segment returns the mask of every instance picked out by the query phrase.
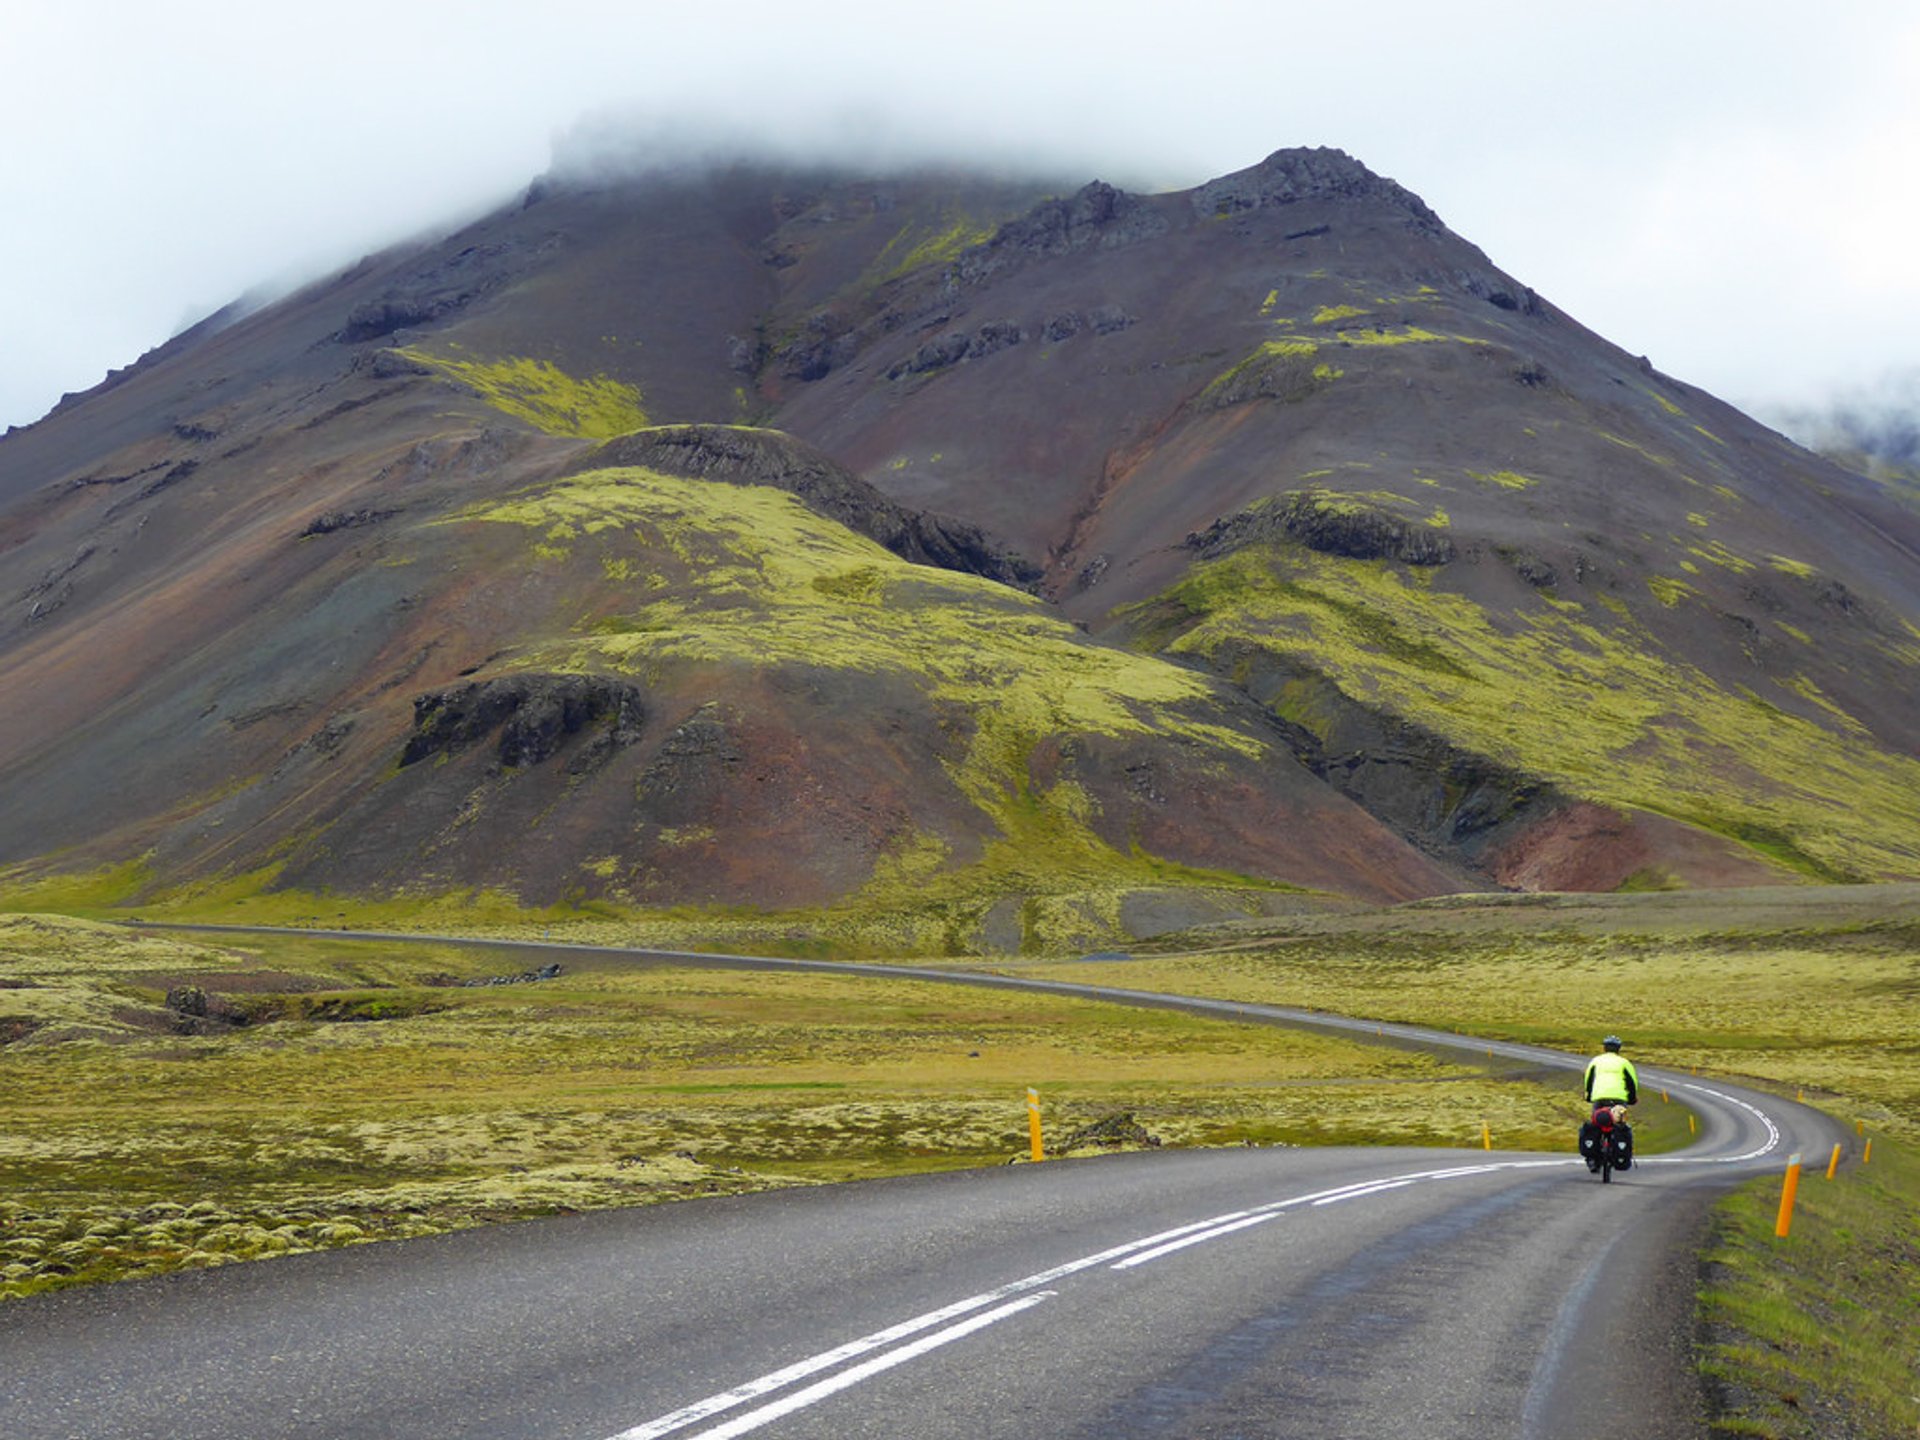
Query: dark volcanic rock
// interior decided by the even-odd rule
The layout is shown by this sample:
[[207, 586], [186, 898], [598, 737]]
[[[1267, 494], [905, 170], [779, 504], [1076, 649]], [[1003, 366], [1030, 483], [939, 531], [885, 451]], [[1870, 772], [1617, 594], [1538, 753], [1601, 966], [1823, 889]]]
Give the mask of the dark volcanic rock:
[[404, 768], [436, 754], [458, 754], [498, 731], [497, 752], [501, 764], [512, 767], [538, 764], [552, 757], [568, 738], [594, 726], [601, 730], [583, 760], [637, 741], [644, 716], [643, 696], [637, 686], [604, 677], [587, 675], [510, 674], [425, 694], [415, 698], [413, 729], [398, 763]]
[[391, 295], [375, 300], [364, 302], [353, 307], [339, 336], [342, 343], [358, 343], [390, 335], [396, 330], [425, 324], [445, 312], [432, 301], [413, 296]]
[[[1434, 233], [1444, 228], [1440, 219], [1416, 194], [1374, 172], [1339, 149], [1314, 148], [1278, 150], [1257, 165], [1205, 184], [1191, 192], [1191, 204], [1200, 215], [1215, 216], [1311, 200], [1378, 201], [1406, 210], [1415, 229]], [[1294, 239], [1325, 232], [1320, 226], [1296, 232]]]
[[172, 1016], [171, 1026], [175, 1033], [194, 1035], [218, 1034], [231, 1028], [248, 1024], [249, 1016], [243, 1008], [217, 995], [210, 995], [198, 986], [182, 984], [170, 988], [163, 1003]]
[[1039, 578], [1038, 568], [986, 535], [978, 526], [952, 518], [909, 510], [813, 448], [778, 431], [707, 425], [654, 426], [607, 442], [569, 465], [565, 474], [610, 467], [633, 467], [727, 483], [771, 486], [795, 494], [807, 507], [873, 539], [906, 560], [979, 575], [1011, 585], [1029, 586]]
[[1085, 1148], [1121, 1148], [1129, 1146], [1159, 1147], [1162, 1141], [1139, 1123], [1134, 1112], [1122, 1112], [1106, 1116], [1066, 1136], [1053, 1147], [1062, 1154]]
[[971, 334], [959, 331], [950, 332], [922, 345], [910, 357], [887, 370], [888, 378], [897, 379], [905, 375], [927, 373], [967, 360], [977, 360], [1023, 342], [1027, 334], [1018, 323], [1010, 320], [986, 322]]
[[350, 511], [329, 512], [316, 517], [299, 532], [299, 539], [334, 533], [341, 530], [378, 524], [400, 512], [396, 509], [376, 509], [365, 507]]
[[1092, 247], [1119, 248], [1164, 234], [1171, 228], [1165, 214], [1149, 200], [1095, 180], [1070, 197], [1045, 200], [1023, 215], [1002, 225], [990, 239], [964, 252], [954, 264], [952, 275], [963, 284], [976, 284], [1031, 257], [1055, 257]]
[[1496, 553], [1529, 585], [1539, 589], [1550, 589], [1556, 584], [1557, 574], [1552, 564], [1531, 549], [1519, 546], [1496, 546]]
[[1273, 501], [1218, 520], [1205, 531], [1187, 536], [1187, 544], [1209, 560], [1251, 544], [1283, 538], [1323, 553], [1359, 559], [1391, 559], [1414, 565], [1446, 565], [1457, 553], [1451, 538], [1430, 526], [1407, 521], [1371, 505], [1329, 492], [1303, 491], [1286, 493]]
[[[1238, 674], [1249, 696], [1274, 709], [1274, 719], [1296, 757], [1314, 773], [1436, 855], [1473, 858], [1567, 798], [1541, 779], [1451, 743], [1424, 727], [1348, 697], [1333, 681], [1310, 667], [1252, 648], [1231, 647], [1211, 659], [1216, 670]], [[1325, 722], [1317, 732], [1285, 719], [1283, 697], [1291, 695], [1298, 704], [1304, 692]]]
[[799, 338], [779, 352], [783, 362], [783, 372], [791, 378], [809, 382], [821, 379], [852, 358], [860, 346], [862, 337], [853, 331], [844, 319], [830, 311], [822, 311], [809, 319]]

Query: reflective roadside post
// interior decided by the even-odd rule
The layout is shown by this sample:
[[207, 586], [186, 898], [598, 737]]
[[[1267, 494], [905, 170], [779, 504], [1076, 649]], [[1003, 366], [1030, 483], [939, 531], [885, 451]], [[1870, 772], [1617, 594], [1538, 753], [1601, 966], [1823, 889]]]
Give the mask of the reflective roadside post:
[[1776, 1228], [1776, 1238], [1787, 1238], [1790, 1230], [1792, 1211], [1801, 1169], [1801, 1155], [1797, 1151], [1789, 1156]]
[[1037, 1089], [1029, 1087], [1027, 1091], [1027, 1103], [1029, 1115], [1030, 1145], [1030, 1159], [1038, 1163], [1044, 1159], [1040, 1105], [1040, 1098]]

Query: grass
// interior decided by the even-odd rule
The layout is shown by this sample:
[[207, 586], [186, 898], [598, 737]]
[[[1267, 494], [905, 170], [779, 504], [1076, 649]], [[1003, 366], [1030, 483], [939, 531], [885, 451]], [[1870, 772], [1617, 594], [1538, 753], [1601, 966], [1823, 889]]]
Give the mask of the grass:
[[[1560, 1139], [1563, 1105], [1532, 1080], [1338, 1039], [1065, 999], [843, 977], [700, 970], [584, 960], [542, 983], [471, 987], [447, 982], [520, 970], [513, 953], [274, 936], [213, 944], [51, 916], [0, 917], [0, 1143], [0, 1296], [537, 1215], [1006, 1161], [1026, 1150], [1025, 1087], [1040, 1087], [1051, 1138], [1126, 1112], [1171, 1145], [1345, 1143], [1477, 1144], [1483, 1116], [1504, 1149]], [[207, 997], [212, 1021], [183, 1016], [165, 1002], [184, 985]]]
[[1715, 1396], [1719, 1433], [1768, 1436], [1776, 1440], [1814, 1440], [1833, 1435], [1910, 1436], [1920, 1432], [1920, 1218], [1913, 1197], [1920, 1192], [1920, 1156], [1904, 1146], [1880, 1142], [1867, 1166], [1851, 1166], [1829, 1183], [1822, 1163], [1810, 1164], [1801, 1182], [1788, 1238], [1776, 1238], [1780, 1180], [1745, 1187], [1720, 1207], [1706, 1258], [1700, 1308], [1704, 1331], [1701, 1365]]
[[[1716, 893], [1687, 891], [1610, 896], [1463, 896], [1380, 909], [1359, 909], [1253, 921], [1168, 937], [1136, 947], [1136, 961], [1102, 973], [1130, 987], [1322, 1009], [1371, 1019], [1418, 1023], [1581, 1052], [1612, 1029], [1627, 1039], [1629, 1058], [1663, 1066], [1736, 1076], [1833, 1102], [1877, 1132], [1920, 1143], [1920, 1038], [1912, 1024], [1920, 991], [1920, 885]], [[1085, 968], [1069, 962], [1008, 962], [1007, 969], [1052, 977], [1085, 976]]]

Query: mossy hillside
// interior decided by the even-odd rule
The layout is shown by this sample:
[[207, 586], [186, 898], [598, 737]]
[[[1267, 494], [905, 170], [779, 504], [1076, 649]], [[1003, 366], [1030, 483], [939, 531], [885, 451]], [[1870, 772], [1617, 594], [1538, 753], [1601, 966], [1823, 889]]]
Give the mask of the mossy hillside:
[[1181, 775], [1200, 785], [1216, 764], [1256, 769], [1269, 752], [1262, 726], [1209, 679], [1158, 660], [1090, 642], [1029, 595], [982, 579], [909, 564], [777, 490], [624, 471], [591, 472], [439, 522], [518, 532], [541, 609], [521, 616], [532, 640], [499, 658], [500, 667], [630, 674], [673, 694], [709, 694], [755, 687], [726, 678], [784, 671], [805, 687], [835, 670], [905, 679], [896, 691], [924, 696], [925, 758], [936, 786], [944, 764], [958, 810], [977, 806], [982, 820], [959, 834], [906, 829], [888, 839], [870, 880], [834, 906], [782, 910], [650, 909], [619, 886], [619, 855], [603, 855], [567, 903], [536, 909], [507, 894], [434, 888], [388, 896], [318, 894], [283, 888], [273, 865], [185, 885], [163, 885], [139, 865], [81, 875], [49, 874], [43, 864], [0, 876], [0, 906], [282, 924], [526, 934], [557, 925], [638, 943], [760, 949], [776, 953], [953, 954], [992, 948], [1110, 944], [1128, 938], [1127, 907], [1166, 889], [1194, 892], [1234, 913], [1257, 913], [1261, 894], [1287, 888], [1276, 878], [1193, 868], [1140, 848], [1109, 826], [1070, 763], [1035, 767], [1042, 744], [1056, 758], [1084, 746], [1180, 744]]
[[1699, 1303], [1704, 1332], [1702, 1367], [1714, 1396], [1715, 1432], [1800, 1440], [1836, 1435], [1907, 1436], [1920, 1432], [1920, 1399], [1913, 1380], [1920, 1371], [1920, 1218], [1912, 1199], [1920, 1190], [1920, 1161], [1911, 1149], [1881, 1140], [1864, 1166], [1852, 1159], [1832, 1182], [1825, 1179], [1821, 1157], [1809, 1157], [1786, 1240], [1775, 1235], [1781, 1184], [1777, 1176], [1745, 1187], [1718, 1207]]
[[[1195, 401], [1202, 409], [1219, 408], [1257, 398], [1299, 401], [1346, 377], [1343, 365], [1359, 358], [1353, 352], [1409, 345], [1444, 344], [1485, 347], [1489, 342], [1464, 334], [1440, 332], [1411, 324], [1381, 322], [1314, 335], [1300, 334], [1295, 319], [1283, 318], [1271, 322], [1287, 332], [1282, 338], [1265, 340], [1204, 386]], [[1344, 306], [1325, 307], [1312, 318], [1312, 325], [1325, 326], [1368, 314], [1365, 310]]]
[[441, 354], [419, 346], [399, 347], [395, 353], [465, 386], [494, 408], [551, 435], [598, 439], [611, 438], [651, 424], [636, 387], [604, 375], [583, 379], [569, 375], [550, 362], [528, 357], [505, 357], [489, 360], [456, 353], [458, 345]]
[[1879, 749], [1839, 716], [1831, 728], [1725, 687], [1665, 649], [1624, 605], [1593, 607], [1543, 594], [1519, 611], [1497, 615], [1422, 573], [1270, 543], [1201, 564], [1168, 593], [1122, 616], [1148, 651], [1203, 661], [1260, 648], [1326, 676], [1356, 700], [1411, 719], [1464, 748], [1551, 780], [1570, 793], [1607, 804], [1660, 813], [1727, 836], [1796, 871], [1819, 879], [1920, 876], [1920, 762]]
[[664, 677], [739, 666], [906, 676], [944, 721], [950, 740], [940, 759], [954, 787], [990, 818], [1000, 840], [966, 877], [942, 879], [948, 860], [937, 837], [904, 836], [866, 898], [883, 902], [905, 888], [932, 900], [931, 886], [953, 884], [952, 900], [990, 889], [1074, 891], [1240, 878], [1191, 874], [1147, 856], [1116, 849], [1095, 835], [1093, 800], [1071, 777], [1044, 784], [1035, 778], [1034, 755], [1043, 742], [1151, 740], [1185, 745], [1197, 766], [1255, 761], [1268, 753], [1266, 737], [1250, 729], [1215, 682], [1180, 665], [1088, 641], [1034, 597], [991, 581], [908, 563], [771, 487], [721, 486], [633, 469], [596, 471], [462, 512], [447, 523], [515, 526], [527, 535], [530, 563], [597, 577], [565, 635], [515, 651], [507, 664], [556, 671], [616, 673], [658, 684]]
[[[472, 988], [447, 983], [519, 968], [511, 953], [284, 936], [192, 943], [54, 917], [20, 917], [5, 922], [6, 968], [126, 1014], [120, 1033], [61, 1038], [45, 1031], [0, 1048], [0, 1295], [536, 1215], [845, 1178], [1004, 1162], [1025, 1149], [1025, 1087], [1041, 1088], [1050, 1137], [1127, 1109], [1167, 1144], [1389, 1140], [1470, 1146], [1486, 1112], [1504, 1144], [1535, 1143], [1553, 1130], [1551, 1097], [1518, 1080], [1485, 1093], [1473, 1068], [1336, 1039], [1062, 999], [877, 979], [694, 970], [581, 959], [547, 982]], [[257, 1015], [252, 1024], [186, 1033], [161, 999], [184, 982]], [[389, 1018], [349, 1020], [331, 1001], [384, 997]], [[294, 999], [305, 1018], [271, 1018], [268, 1002]], [[0, 989], [0, 1014], [26, 991]]]
[[861, 282], [863, 288], [884, 284], [930, 266], [949, 264], [966, 250], [991, 238], [997, 228], [997, 223], [972, 214], [961, 208], [941, 208], [907, 220], [888, 240], [872, 262]]

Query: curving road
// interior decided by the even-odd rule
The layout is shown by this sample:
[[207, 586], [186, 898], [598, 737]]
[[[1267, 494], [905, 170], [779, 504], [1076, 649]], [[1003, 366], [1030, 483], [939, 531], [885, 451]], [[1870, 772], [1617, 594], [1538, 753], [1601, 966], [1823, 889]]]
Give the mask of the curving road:
[[[1823, 1157], [1842, 1133], [1819, 1112], [1742, 1088], [1642, 1067], [1702, 1119], [1700, 1142], [1599, 1185], [1575, 1157], [1408, 1149], [1249, 1150], [1152, 1153], [688, 1202], [281, 1259], [0, 1304], [0, 1437], [61, 1437], [620, 1440], [1076, 1437], [1449, 1437], [1699, 1436], [1705, 1432], [1690, 1348], [1697, 1236], [1711, 1195], [1731, 1181], [1782, 1168], [1792, 1148]], [[602, 951], [636, 960], [784, 966], [1003, 985], [1213, 1012], [1244, 1022], [1303, 1024], [1484, 1055], [1489, 1041], [1282, 1009], [932, 970]], [[1496, 1055], [1574, 1070], [1584, 1058], [1491, 1041]]]

